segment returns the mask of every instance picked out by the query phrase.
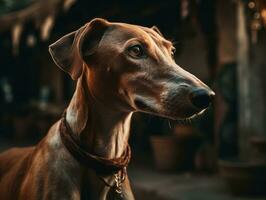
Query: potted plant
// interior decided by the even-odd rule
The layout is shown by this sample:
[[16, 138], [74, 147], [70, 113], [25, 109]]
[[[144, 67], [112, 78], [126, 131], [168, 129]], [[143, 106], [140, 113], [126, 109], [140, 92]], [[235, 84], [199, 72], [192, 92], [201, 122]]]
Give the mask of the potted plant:
[[266, 152], [266, 137], [252, 136], [249, 141], [251, 145], [252, 151], [252, 155], [245, 160], [240, 160], [236, 158], [228, 160], [223, 160], [219, 161], [219, 170], [220, 174], [225, 180], [231, 192], [236, 195], [265, 195], [266, 193], [265, 189], [266, 181], [266, 158], [265, 160]]
[[223, 160], [219, 161], [219, 171], [221, 176], [226, 182], [228, 187], [232, 194], [237, 195], [265, 195], [266, 193], [265, 189], [266, 181], [266, 166], [265, 164], [254, 161], [245, 161], [237, 159], [233, 159], [229, 160]]
[[254, 136], [250, 138], [250, 141], [254, 156], [253, 155], [253, 159], [258, 161], [261, 162], [266, 163], [266, 137], [260, 136]]
[[194, 165], [194, 157], [198, 146], [200, 142], [198, 134], [196, 130], [190, 125], [176, 125], [171, 131], [167, 130], [164, 134], [160, 134], [152, 135], [150, 139], [152, 149], [155, 163], [157, 169], [167, 171], [172, 171], [192, 168]]

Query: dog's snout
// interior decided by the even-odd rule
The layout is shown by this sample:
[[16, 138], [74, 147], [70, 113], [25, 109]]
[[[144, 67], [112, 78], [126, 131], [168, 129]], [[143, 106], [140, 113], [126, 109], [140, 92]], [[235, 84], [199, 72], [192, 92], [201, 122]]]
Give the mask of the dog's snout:
[[207, 90], [203, 89], [200, 89], [193, 91], [190, 96], [191, 101], [193, 105], [199, 109], [204, 109], [208, 107], [213, 100], [215, 95], [216, 94], [212, 91]]

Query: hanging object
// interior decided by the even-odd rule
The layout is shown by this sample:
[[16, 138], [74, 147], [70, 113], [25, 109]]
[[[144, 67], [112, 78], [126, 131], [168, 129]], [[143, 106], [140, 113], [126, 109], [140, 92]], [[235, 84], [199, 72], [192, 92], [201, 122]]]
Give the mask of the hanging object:
[[184, 19], [188, 17], [189, 15], [189, 1], [187, 0], [181, 0], [180, 4], [181, 2], [181, 18]]
[[64, 1], [63, 10], [66, 12], [73, 6], [76, 1], [77, 0], [66, 0]]
[[266, 28], [266, 4], [265, 0], [252, 0], [248, 2], [248, 8], [250, 9], [252, 18], [250, 23], [251, 35], [251, 40], [252, 44], [256, 44], [258, 40], [258, 33], [262, 28]]
[[12, 29], [12, 39], [13, 53], [14, 55], [18, 55], [19, 51], [20, 38], [22, 33], [23, 27], [22, 23], [18, 23], [20, 24], [16, 24]]
[[[26, 7], [20, 10], [10, 12], [4, 15], [0, 16], [0, 32], [9, 31], [11, 32], [12, 44], [13, 50], [12, 48], [12, 52], [15, 56], [19, 54], [19, 47], [22, 33], [25, 25], [29, 22], [35, 22], [35, 27], [40, 33], [40, 37], [43, 42], [49, 39], [52, 29], [55, 23], [55, 19], [59, 12], [67, 12], [78, 0], [46, 0], [44, 1], [33, 1]], [[30, 35], [26, 37], [26, 41], [27, 46], [31, 47], [35, 46], [37, 41], [34, 35]]]
[[46, 18], [41, 26], [41, 40], [45, 41], [49, 39], [50, 33], [54, 25], [54, 20], [55, 20], [53, 15], [51, 15]]
[[248, 7], [251, 9], [254, 9], [256, 5], [255, 2], [251, 1], [248, 3]]
[[29, 47], [34, 47], [36, 43], [36, 37], [32, 34], [31, 34], [27, 36], [26, 43]]

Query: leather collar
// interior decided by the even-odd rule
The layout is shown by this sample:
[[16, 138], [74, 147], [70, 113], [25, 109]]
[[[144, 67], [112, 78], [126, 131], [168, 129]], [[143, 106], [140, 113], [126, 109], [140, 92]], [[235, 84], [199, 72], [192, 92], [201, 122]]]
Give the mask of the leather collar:
[[127, 146], [120, 158], [109, 159], [95, 155], [89, 152], [83, 147], [82, 146], [80, 140], [77, 135], [73, 133], [69, 125], [66, 120], [66, 112], [64, 112], [60, 124], [60, 133], [61, 139], [63, 143], [66, 148], [75, 159], [81, 164], [87, 167], [92, 169], [98, 174], [106, 175], [111, 174], [115, 174], [127, 167], [130, 161], [131, 155], [131, 150], [129, 144]]

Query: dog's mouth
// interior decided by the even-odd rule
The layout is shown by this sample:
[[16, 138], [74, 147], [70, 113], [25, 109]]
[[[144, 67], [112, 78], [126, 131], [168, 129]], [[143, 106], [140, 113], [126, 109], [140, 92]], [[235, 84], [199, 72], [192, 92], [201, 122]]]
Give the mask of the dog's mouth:
[[200, 111], [199, 112], [192, 115], [188, 117], [181, 119], [174, 120], [177, 122], [186, 123], [190, 123], [195, 120], [197, 121], [199, 119], [205, 114], [208, 108], [207, 108], [205, 109], [204, 109]]
[[184, 119], [193, 119], [198, 117], [204, 114], [207, 109], [208, 108], [204, 109], [195, 114], [194, 114], [191, 116]]
[[184, 109], [177, 109], [177, 106], [170, 106], [172, 107], [163, 106], [154, 102], [152, 104], [152, 100], [146, 101], [140, 98], [136, 98], [134, 101], [135, 106], [136, 110], [142, 112], [155, 115], [173, 120], [178, 121], [185, 121], [183, 122], [190, 121], [196, 119], [200, 117], [204, 114], [207, 109], [208, 108], [206, 108], [202, 110], [198, 110], [188, 106], [187, 109], [183, 108]]

